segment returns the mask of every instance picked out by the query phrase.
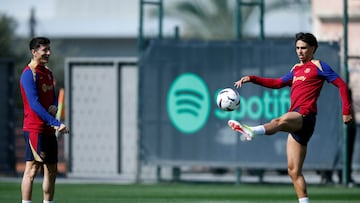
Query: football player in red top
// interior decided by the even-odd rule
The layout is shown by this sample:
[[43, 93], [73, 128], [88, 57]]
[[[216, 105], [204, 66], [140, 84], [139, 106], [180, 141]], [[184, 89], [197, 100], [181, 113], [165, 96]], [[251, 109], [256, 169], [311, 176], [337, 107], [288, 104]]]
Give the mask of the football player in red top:
[[288, 173], [292, 181], [300, 203], [308, 203], [309, 200], [306, 188], [306, 183], [302, 171], [302, 167], [305, 159], [307, 148], [307, 144], [314, 131], [316, 120], [317, 108], [316, 103], [325, 80], [338, 88], [342, 102], [342, 107], [343, 121], [347, 124], [352, 122], [351, 109], [351, 103], [349, 98], [347, 85], [329, 65], [322, 61], [314, 59], [314, 54], [318, 46], [317, 38], [310, 33], [297, 33], [295, 42], [297, 55], [299, 59], [299, 63], [294, 65], [289, 73], [280, 78], [267, 78], [255, 76], [245, 76], [234, 83], [235, 87], [240, 88], [245, 83], [251, 82], [258, 85], [275, 89], [287, 86], [291, 86], [291, 95], [290, 93], [291, 105], [289, 111], [283, 115], [270, 121], [262, 125], [254, 126], [248, 126], [233, 120], [228, 121], [229, 127], [236, 131], [241, 133], [241, 140], [251, 140], [258, 135], [271, 135], [280, 131], [289, 132], [287, 147]]
[[55, 181], [57, 173], [58, 152], [57, 139], [55, 132], [61, 133], [68, 133], [69, 129], [57, 119], [55, 117], [57, 110], [57, 99], [55, 93], [54, 79], [51, 70], [45, 66], [49, 59], [51, 53], [50, 48], [50, 39], [43, 37], [36, 37], [30, 41], [29, 46], [32, 56], [30, 63], [24, 69], [20, 77], [20, 87], [24, 108], [24, 121], [23, 126], [26, 150], [26, 162], [21, 187], [23, 203], [31, 203], [33, 182], [41, 166], [44, 170], [43, 187], [42, 185], [44, 202], [50, 203], [53, 202], [55, 187]]

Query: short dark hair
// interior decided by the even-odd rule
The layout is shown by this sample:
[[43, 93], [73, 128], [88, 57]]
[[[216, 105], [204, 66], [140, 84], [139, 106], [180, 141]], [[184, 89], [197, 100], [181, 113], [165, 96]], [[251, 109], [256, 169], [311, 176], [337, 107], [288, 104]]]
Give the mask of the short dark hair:
[[299, 40], [300, 40], [310, 45], [310, 46], [314, 46], [315, 48], [314, 53], [318, 47], [318, 43], [316, 38], [313, 34], [309, 33], [306, 33], [300, 32], [296, 34], [296, 39], [295, 43]]
[[40, 46], [41, 45], [46, 45], [50, 44], [50, 39], [49, 39], [45, 37], [36, 37], [32, 39], [29, 44], [29, 48], [30, 50], [34, 49], [38, 49]]

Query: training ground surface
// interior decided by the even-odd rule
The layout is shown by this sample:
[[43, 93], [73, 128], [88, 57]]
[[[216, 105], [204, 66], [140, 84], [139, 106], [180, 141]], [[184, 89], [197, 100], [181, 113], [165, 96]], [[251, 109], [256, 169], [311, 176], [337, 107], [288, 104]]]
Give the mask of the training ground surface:
[[[201, 183], [181, 183], [139, 184], [106, 184], [100, 183], [96, 184], [80, 183], [69, 183], [59, 182], [56, 186], [56, 193], [55, 202], [60, 203], [141, 203], [178, 203], [182, 202], [191, 203], [270, 203], [285, 203], [298, 202], [291, 184], [241, 184], [239, 185], [223, 183], [213, 183], [209, 184]], [[310, 185], [308, 188], [312, 203], [360, 203], [360, 187], [346, 188], [342, 186], [330, 185], [332, 186], [316, 185]], [[20, 178], [15, 181], [0, 181], [0, 203], [17, 203], [21, 202], [20, 187]], [[33, 203], [42, 202], [41, 184], [37, 181], [34, 186], [33, 197]]]

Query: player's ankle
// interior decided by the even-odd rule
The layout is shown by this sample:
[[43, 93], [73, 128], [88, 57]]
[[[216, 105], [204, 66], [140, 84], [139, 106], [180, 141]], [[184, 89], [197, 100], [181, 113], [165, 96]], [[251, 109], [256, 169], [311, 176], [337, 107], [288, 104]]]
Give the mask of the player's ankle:
[[253, 136], [258, 135], [265, 135], [265, 130], [264, 125], [257, 125], [259, 126], [249, 127], [252, 131], [253, 132]]

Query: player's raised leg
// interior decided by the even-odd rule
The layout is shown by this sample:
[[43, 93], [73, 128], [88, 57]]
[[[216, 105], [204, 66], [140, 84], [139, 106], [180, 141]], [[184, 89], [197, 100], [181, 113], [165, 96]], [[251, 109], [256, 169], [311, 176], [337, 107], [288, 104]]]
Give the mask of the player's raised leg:
[[264, 124], [265, 132], [266, 135], [271, 135], [280, 131], [285, 132], [294, 132], [301, 129], [302, 128], [303, 120], [303, 115], [297, 112], [293, 111], [294, 112], [288, 112], [279, 117], [272, 120], [268, 123]]
[[263, 125], [253, 126], [248, 126], [237, 121], [233, 120], [229, 120], [228, 123], [229, 127], [235, 131], [240, 132], [244, 138], [244, 140], [251, 140], [258, 135], [271, 135], [275, 133], [280, 131], [287, 132], [294, 132], [301, 129], [303, 122], [303, 116], [297, 112], [288, 112], [286, 113], [280, 117], [274, 119], [270, 122]]

